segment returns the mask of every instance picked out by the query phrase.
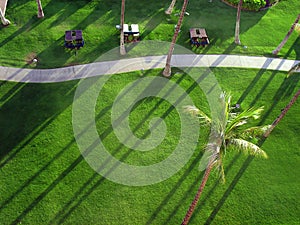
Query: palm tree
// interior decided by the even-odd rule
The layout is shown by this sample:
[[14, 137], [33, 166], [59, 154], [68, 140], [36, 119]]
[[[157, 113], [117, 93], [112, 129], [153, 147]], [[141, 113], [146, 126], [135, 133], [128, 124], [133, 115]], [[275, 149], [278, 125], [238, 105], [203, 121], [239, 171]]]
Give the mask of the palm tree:
[[10, 24], [10, 21], [9, 20], [5, 18], [4, 13], [0, 7], [0, 18], [3, 25], [6, 26]]
[[274, 50], [271, 52], [275, 55], [279, 54], [278, 53], [285, 44], [294, 30], [296, 26], [297, 22], [298, 23], [300, 19], [300, 15], [299, 13], [295, 21], [291, 27], [287, 34], [283, 40], [278, 46], [275, 50]]
[[204, 155], [206, 155], [208, 160], [207, 165], [205, 165], [205, 172], [199, 188], [182, 222], [182, 225], [187, 225], [194, 211], [202, 193], [211, 172], [214, 167], [218, 167], [223, 181], [225, 181], [224, 174], [223, 163], [222, 163], [226, 149], [234, 149], [253, 155], [258, 155], [267, 158], [266, 153], [258, 146], [256, 144], [268, 128], [270, 126], [250, 127], [251, 128], [243, 126], [251, 119], [258, 119], [264, 107], [256, 108], [252, 108], [239, 112], [233, 112], [240, 109], [237, 107], [231, 107], [230, 105], [231, 97], [224, 94], [220, 96], [222, 109], [217, 121], [214, 121], [203, 112], [194, 106], [188, 106], [184, 109], [193, 115], [197, 116], [207, 124], [211, 125], [211, 136]]
[[44, 13], [42, 7], [41, 0], [36, 0], [38, 8], [38, 12], [37, 17], [40, 18], [44, 18]]
[[169, 7], [165, 12], [165, 14], [170, 15], [172, 12], [176, 2], [176, 0], [172, 0], [172, 1]]
[[121, 30], [120, 35], [120, 54], [125, 56], [126, 52], [124, 41], [124, 23], [125, 7], [125, 0], [122, 0], [121, 9], [121, 25], [120, 32]]
[[165, 69], [164, 67], [163, 75], [166, 77], [170, 77], [171, 73], [171, 67], [170, 65], [171, 59], [173, 52], [174, 48], [178, 35], [183, 19], [186, 9], [188, 2], [188, 0], [184, 0], [184, 1], [179, 18], [178, 22], [176, 26], [174, 34], [172, 40], [167, 57], [166, 64]]
[[239, 36], [240, 30], [240, 20], [241, 10], [243, 2], [243, 0], [240, 0], [238, 5], [237, 12], [236, 24], [235, 33], [235, 42], [238, 46], [239, 45], [241, 44]]

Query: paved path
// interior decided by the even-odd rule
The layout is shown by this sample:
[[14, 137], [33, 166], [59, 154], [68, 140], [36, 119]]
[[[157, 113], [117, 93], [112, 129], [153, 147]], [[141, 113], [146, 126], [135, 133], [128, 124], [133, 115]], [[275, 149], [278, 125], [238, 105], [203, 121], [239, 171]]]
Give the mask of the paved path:
[[[79, 79], [107, 74], [111, 74], [127, 72], [139, 70], [144, 70], [158, 68], [164, 68], [166, 59], [166, 56], [146, 56], [146, 57], [126, 59], [112, 61], [98, 62], [89, 64], [72, 66], [68, 67], [53, 69], [28, 69], [4, 67], [0, 67], [0, 80], [14, 81], [18, 82], [39, 83], [59, 82], [64, 81]], [[300, 61], [274, 58], [251, 56], [225, 55], [204, 55], [186, 54], [184, 55], [173, 55], [171, 63], [173, 67], [225, 67], [248, 68], [265, 69], [283, 71], [287, 71], [294, 65]]]

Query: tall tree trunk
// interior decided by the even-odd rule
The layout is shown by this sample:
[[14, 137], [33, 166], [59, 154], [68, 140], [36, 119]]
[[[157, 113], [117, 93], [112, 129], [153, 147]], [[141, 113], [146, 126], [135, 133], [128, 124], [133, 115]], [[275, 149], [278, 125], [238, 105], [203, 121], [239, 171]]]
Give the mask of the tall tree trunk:
[[9, 20], [5, 18], [4, 13], [3, 14], [1, 7], [0, 10], [0, 17], [2, 24], [6, 26], [10, 24], [10, 21]]
[[172, 1], [169, 7], [165, 12], [165, 14], [166, 14], [170, 15], [172, 12], [176, 2], [176, 0], [172, 0]]
[[186, 9], [188, 2], [188, 0], [184, 0], [184, 1], [179, 18], [172, 40], [169, 50], [166, 62], [166, 65], [164, 69], [163, 74], [166, 77], [170, 77], [171, 73], [171, 67], [170, 65], [171, 59], [173, 52], [174, 48], [178, 35], [183, 19]]
[[38, 8], [38, 12], [37, 17], [39, 18], [43, 18], [44, 17], [44, 13], [42, 7], [41, 0], [36, 0]]
[[240, 30], [240, 20], [241, 10], [243, 2], [243, 0], [240, 0], [238, 5], [237, 12], [236, 22], [235, 33], [235, 42], [238, 46], [239, 45], [241, 44], [239, 36]]
[[124, 43], [124, 24], [125, 8], [125, 0], [122, 0], [121, 11], [121, 25], [120, 32], [121, 30], [120, 35], [120, 53], [121, 55], [125, 55], [126, 53], [126, 51]]
[[214, 163], [212, 162], [210, 162], [209, 165], [206, 170], [202, 180], [199, 188], [185, 216], [181, 224], [182, 225], [186, 225], [188, 224], [191, 217], [196, 207], [201, 195], [209, 177], [211, 171], [214, 165]]
[[287, 34], [283, 40], [278, 46], [275, 50], [274, 50], [271, 52], [275, 55], [279, 54], [278, 53], [285, 44], [294, 30], [296, 25], [298, 22], [300, 18], [300, 14], [299, 13], [295, 21], [291, 27]]
[[288, 111], [293, 105], [296, 101], [300, 94], [300, 89], [299, 89], [287, 106], [283, 109], [281, 113], [275, 120], [272, 124], [270, 128], [268, 130], [264, 135], [265, 138], [267, 138], [272, 131], [280, 121], [281, 121]]

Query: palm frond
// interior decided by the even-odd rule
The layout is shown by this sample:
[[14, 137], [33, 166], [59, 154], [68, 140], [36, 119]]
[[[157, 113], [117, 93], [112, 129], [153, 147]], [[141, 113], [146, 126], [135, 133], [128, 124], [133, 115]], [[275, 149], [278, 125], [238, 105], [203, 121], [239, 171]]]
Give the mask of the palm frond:
[[242, 139], [238, 139], [235, 138], [231, 139], [230, 138], [228, 145], [229, 147], [229, 145], [236, 149], [251, 155], [258, 156], [260, 156], [264, 158], [268, 158], [268, 157], [265, 151], [264, 151], [258, 146], [248, 141]]
[[265, 125], [263, 126], [256, 126], [248, 128], [242, 131], [241, 136], [241, 137], [245, 138], [252, 137], [257, 138], [262, 137], [265, 133], [271, 126], [272, 125]]
[[252, 119], [257, 119], [260, 117], [262, 110], [263, 112], [264, 107], [261, 107], [257, 108], [250, 108], [241, 112], [241, 113], [236, 114], [236, 116], [232, 118], [229, 119], [226, 128], [226, 133], [228, 133], [234, 129], [238, 127], [247, 123], [249, 119], [254, 118]]
[[195, 116], [199, 118], [200, 119], [204, 120], [205, 123], [210, 124], [211, 124], [211, 119], [202, 111], [195, 106], [189, 105], [184, 107], [184, 111], [189, 113], [193, 116]]

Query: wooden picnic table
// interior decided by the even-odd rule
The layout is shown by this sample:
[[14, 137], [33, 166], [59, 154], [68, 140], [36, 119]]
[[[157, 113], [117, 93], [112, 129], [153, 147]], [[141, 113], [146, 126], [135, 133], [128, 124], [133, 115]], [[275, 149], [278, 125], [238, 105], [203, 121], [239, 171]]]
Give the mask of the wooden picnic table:
[[190, 37], [191, 43], [192, 45], [196, 45], [197, 47], [201, 45], [204, 46], [209, 44], [209, 40], [205, 29], [203, 28], [191, 28], [190, 31]]
[[203, 28], [191, 28], [190, 31], [190, 37], [193, 38], [208, 38], [207, 33], [206, 35], [206, 30]]
[[68, 30], [66, 31], [65, 32], [65, 47], [73, 49], [73, 48], [77, 48], [77, 49], [84, 46], [84, 42], [82, 34], [82, 30]]
[[65, 40], [67, 41], [80, 40], [84, 39], [82, 37], [82, 30], [69, 30], [65, 31]]
[[[123, 29], [123, 31], [126, 43], [127, 42], [136, 41], [139, 39], [140, 31], [139, 33], [139, 28], [138, 24], [132, 24], [129, 26], [128, 24], [124, 24]], [[130, 40], [130, 36], [132, 36], [132, 40]]]

